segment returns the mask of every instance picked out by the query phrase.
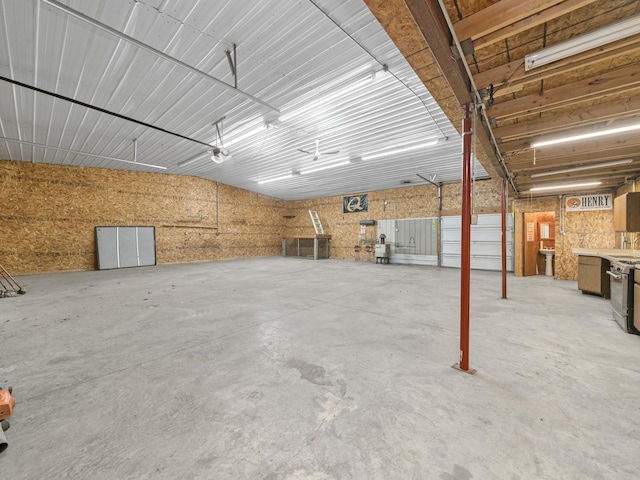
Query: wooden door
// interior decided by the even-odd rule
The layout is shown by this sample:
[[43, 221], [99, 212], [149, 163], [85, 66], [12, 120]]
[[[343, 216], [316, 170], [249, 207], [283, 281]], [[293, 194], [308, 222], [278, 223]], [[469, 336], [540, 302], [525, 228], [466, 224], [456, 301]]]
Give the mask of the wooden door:
[[523, 244], [523, 252], [524, 276], [535, 275], [538, 273], [537, 265], [539, 245], [539, 235], [537, 225], [537, 213], [524, 213]]

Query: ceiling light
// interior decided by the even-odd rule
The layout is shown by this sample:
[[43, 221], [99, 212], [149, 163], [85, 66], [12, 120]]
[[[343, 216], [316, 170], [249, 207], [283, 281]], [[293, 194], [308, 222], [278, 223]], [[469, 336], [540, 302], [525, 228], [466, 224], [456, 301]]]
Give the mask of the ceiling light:
[[535, 148], [580, 140], [621, 133], [640, 129], [640, 124], [625, 126], [604, 130], [600, 130], [588, 133], [575, 135], [551, 140], [535, 142], [530, 145], [531, 148]]
[[392, 150], [370, 154], [366, 154], [362, 156], [362, 160], [369, 160], [382, 157], [394, 155], [411, 151], [418, 150], [432, 146], [436, 145], [442, 141], [446, 141], [446, 137], [442, 139], [437, 139], [429, 142], [411, 146], [407, 147], [397, 148]]
[[257, 183], [260, 184], [264, 184], [287, 179], [293, 177], [293, 174], [289, 174], [287, 175], [281, 176], [258, 181]]
[[556, 185], [551, 186], [539, 187], [530, 188], [529, 191], [532, 192], [552, 190], [568, 189], [572, 189], [585, 187], [598, 186], [603, 182], [598, 181], [596, 182], [592, 182], [572, 184]]
[[389, 69], [387, 64], [384, 64], [380, 70], [375, 70], [371, 72], [371, 74], [370, 79], [375, 82], [376, 81], [389, 75]]
[[313, 173], [320, 171], [338, 167], [347, 165], [351, 162], [348, 160], [344, 161], [341, 161], [337, 163], [326, 164], [322, 166], [313, 168], [306, 169], [302, 169], [299, 173], [303, 175]]
[[304, 113], [311, 111], [315, 111], [321, 108], [326, 108], [327, 103], [340, 97], [344, 97], [347, 98], [348, 94], [356, 90], [360, 89], [365, 85], [371, 82], [371, 75], [368, 76], [357, 81], [328, 95], [319, 97], [317, 100], [307, 103], [303, 106], [280, 115], [279, 120], [285, 122], [290, 120]]
[[260, 125], [250, 129], [241, 134], [233, 136], [238, 131], [233, 129], [233, 131], [225, 135], [225, 146], [229, 147], [233, 146], [249, 138], [266, 131], [268, 127], [261, 121]]
[[624, 20], [573, 38], [533, 53], [525, 55], [525, 71], [554, 62], [591, 49], [640, 33], [640, 15], [636, 15]]
[[625, 164], [631, 163], [634, 159], [626, 159], [622, 160], [618, 160], [614, 161], [595, 164], [581, 166], [546, 172], [535, 173], [531, 175], [531, 178], [561, 174], [570, 173], [574, 172], [608, 167]]

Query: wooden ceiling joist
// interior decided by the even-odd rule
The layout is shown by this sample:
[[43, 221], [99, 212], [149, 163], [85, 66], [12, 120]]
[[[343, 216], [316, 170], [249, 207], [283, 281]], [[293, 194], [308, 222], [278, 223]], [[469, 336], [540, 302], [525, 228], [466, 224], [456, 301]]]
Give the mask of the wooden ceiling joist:
[[529, 72], [525, 72], [523, 59], [518, 59], [474, 75], [474, 81], [479, 88], [484, 88], [492, 84], [496, 90], [494, 97], [497, 98], [522, 90], [524, 85], [579, 69], [623, 55], [629, 55], [640, 50], [640, 34], [638, 34], [571, 57], [567, 59], [537, 68]]
[[565, 114], [555, 115], [523, 123], [517, 123], [493, 129], [494, 135], [502, 141], [510, 141], [514, 139], [560, 131], [613, 119], [634, 117], [640, 113], [640, 94], [636, 96], [614, 100], [608, 103], [594, 106], [585, 106], [585, 108], [575, 110]]
[[[563, 180], [602, 179], [602, 189], [613, 188], [640, 174], [640, 135], [634, 132], [567, 144], [562, 144], [531, 150], [533, 138], [563, 136], [572, 133], [634, 122], [640, 120], [640, 33], [525, 72], [524, 65], [525, 55], [579, 36], [633, 15], [640, 11], [640, 0], [479, 0], [475, 1], [445, 0], [365, 0], [372, 10], [406, 12], [415, 20], [414, 32], [409, 31], [408, 22], [403, 22], [404, 28], [385, 27], [397, 44], [419, 31], [419, 41], [434, 58], [436, 63], [430, 63], [428, 75], [420, 76], [431, 91], [429, 84], [437, 65], [438, 81], [435, 98], [446, 104], [443, 108], [454, 125], [460, 124], [461, 114], [457, 106], [473, 101], [470, 94], [471, 83], [484, 92], [494, 92], [491, 101], [484, 100], [492, 131], [486, 125], [476, 130], [479, 150], [489, 155], [488, 160], [502, 176], [503, 172], [498, 155], [502, 157], [515, 188], [528, 195], [538, 195], [527, 191], [535, 183], [559, 182]], [[595, 171], [590, 169], [570, 170], [574, 166], [617, 160], [631, 158], [632, 162]], [[531, 173], [547, 171], [552, 169], [568, 171], [548, 176], [530, 178]], [[496, 136], [499, 151], [494, 160], [490, 134]], [[464, 47], [465, 59], [456, 58], [456, 41]], [[473, 73], [473, 82], [469, 81], [464, 60]], [[451, 92], [451, 96], [444, 98], [441, 92]]]
[[623, 135], [612, 139], [603, 140], [602, 138], [595, 142], [589, 142], [568, 146], [551, 148], [547, 149], [541, 148], [536, 150], [535, 153], [532, 149], [518, 150], [520, 149], [508, 151], [516, 155], [505, 155], [507, 165], [520, 168], [531, 165], [535, 162], [536, 164], [540, 163], [557, 161], [558, 162], [575, 162], [579, 163], [584, 161], [600, 159], [600, 160], [627, 157], [637, 157], [640, 145], [640, 138], [627, 137]]
[[511, 117], [550, 109], [560, 106], [587, 100], [591, 98], [600, 97], [607, 93], [611, 94], [624, 89], [640, 86], [640, 70], [637, 65], [631, 65], [620, 69], [613, 70], [592, 78], [585, 79], [547, 90], [541, 94], [534, 94], [525, 96], [509, 101], [495, 104], [487, 110], [490, 118], [500, 118]]
[[[405, 0], [404, 2], [421, 33], [454, 95], [459, 105], [475, 103], [471, 91], [471, 80], [467, 75], [461, 61], [452, 54], [451, 37], [448, 26], [437, 1], [413, 0]], [[476, 128], [477, 139], [481, 148], [478, 157], [485, 170], [493, 177], [503, 177], [505, 174], [496, 154], [489, 135], [485, 128]], [[454, 124], [461, 125], [462, 115], [462, 109], [460, 109], [460, 116], [456, 119], [449, 118]]]
[[529, 0], [525, 2], [521, 0], [500, 0], [500, 1], [469, 16], [453, 24], [457, 38], [462, 42], [468, 39], [475, 40], [528, 17], [533, 13], [539, 12], [554, 6], [562, 2], [564, 0]]
[[524, 18], [474, 40], [473, 41], [474, 50], [478, 50], [484, 48], [518, 34], [536, 26], [540, 25], [592, 3], [597, 0], [568, 0]]
[[[539, 169], [533, 168], [520, 170], [520, 179], [522, 182], [524, 177], [531, 178], [531, 181], [536, 181], [549, 180], [557, 178], [553, 171], [561, 171], [560, 175], [566, 175], [567, 178], [571, 178], [572, 175], [579, 176], [584, 179], [589, 180], [597, 178], [611, 178], [633, 174], [638, 167], [638, 164], [629, 163], [613, 167], [597, 167], [599, 165], [608, 162], [592, 162], [591, 166], [595, 167], [590, 169], [580, 170], [581, 167], [590, 167], [590, 164], [579, 165], [573, 164], [567, 167], [559, 165], [555, 165], [551, 168], [548, 167]], [[543, 174], [543, 176], [533, 177], [530, 176], [539, 174]], [[578, 168], [574, 172], [571, 171], [572, 168]], [[564, 173], [563, 170], [569, 170]]]

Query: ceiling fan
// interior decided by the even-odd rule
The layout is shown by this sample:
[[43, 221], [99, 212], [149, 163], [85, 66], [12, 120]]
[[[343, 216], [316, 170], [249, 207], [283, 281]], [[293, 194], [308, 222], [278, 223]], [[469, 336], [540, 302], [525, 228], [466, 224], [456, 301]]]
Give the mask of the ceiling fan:
[[338, 151], [333, 151], [327, 152], [329, 151], [321, 152], [319, 149], [319, 139], [316, 139], [315, 142], [316, 147], [314, 152], [301, 149], [298, 149], [298, 151], [311, 155], [313, 155], [313, 161], [317, 161], [322, 155], [332, 155], [337, 154], [340, 152]]
[[[215, 128], [216, 135], [215, 140], [215, 145], [212, 145], [212, 150], [209, 151], [212, 161], [217, 164], [221, 164], [225, 159], [231, 159], [231, 154], [229, 150], [223, 146], [222, 122], [226, 117], [224, 116], [217, 121], [213, 125]], [[220, 146], [218, 146], [218, 141], [219, 139]]]

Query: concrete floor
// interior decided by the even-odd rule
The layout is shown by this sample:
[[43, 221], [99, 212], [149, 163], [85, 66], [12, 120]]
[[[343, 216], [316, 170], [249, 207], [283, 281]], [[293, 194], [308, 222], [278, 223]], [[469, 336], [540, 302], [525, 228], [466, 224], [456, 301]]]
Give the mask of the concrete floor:
[[10, 448], [0, 456], [2, 479], [258, 479], [262, 480], [419, 479], [453, 480], [584, 479], [628, 480], [640, 476], [640, 336], [624, 334], [612, 318], [608, 300], [580, 294], [575, 283], [542, 276], [509, 279], [509, 300], [501, 300], [501, 275], [495, 272], [472, 271], [471, 366], [479, 371], [474, 377], [450, 368], [458, 360], [459, 316], [459, 271], [454, 269], [274, 257], [223, 262], [19, 277], [28, 294], [0, 300], [0, 385], [13, 385], [17, 403], [7, 435]]

